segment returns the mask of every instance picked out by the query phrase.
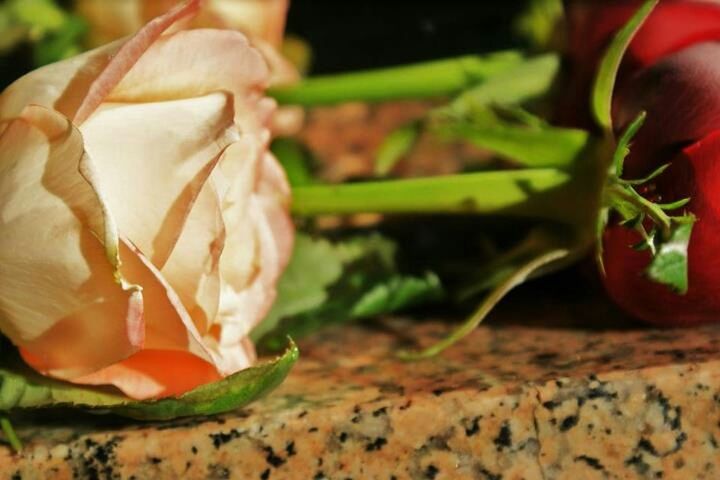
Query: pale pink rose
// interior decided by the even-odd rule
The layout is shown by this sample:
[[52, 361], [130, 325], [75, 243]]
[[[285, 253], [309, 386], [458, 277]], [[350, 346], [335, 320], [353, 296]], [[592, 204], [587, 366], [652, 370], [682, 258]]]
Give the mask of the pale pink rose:
[[[254, 45], [262, 51], [271, 67], [271, 80], [272, 84], [289, 83], [298, 80], [298, 74], [295, 68], [278, 53], [283, 41], [287, 13], [290, 0], [203, 0], [197, 15], [183, 22], [183, 28], [206, 28], [233, 29], [245, 33]], [[90, 28], [88, 38], [91, 45], [98, 46], [132, 34], [151, 19], [163, 14], [178, 4], [181, 0], [76, 0], [76, 9], [88, 22]]]
[[294, 231], [288, 214], [289, 190], [283, 171], [267, 148], [270, 137], [267, 127], [275, 102], [263, 96], [269, 75], [265, 61], [240, 32], [228, 30], [177, 30], [176, 25], [198, 13], [200, 1], [191, 1], [151, 21], [132, 37], [33, 72], [13, 83], [0, 97], [0, 330], [18, 346], [27, 362], [41, 373], [80, 384], [113, 384], [131, 397], [140, 399], [178, 394], [250, 366], [256, 357], [247, 333], [265, 316], [275, 297], [275, 285], [290, 256]]

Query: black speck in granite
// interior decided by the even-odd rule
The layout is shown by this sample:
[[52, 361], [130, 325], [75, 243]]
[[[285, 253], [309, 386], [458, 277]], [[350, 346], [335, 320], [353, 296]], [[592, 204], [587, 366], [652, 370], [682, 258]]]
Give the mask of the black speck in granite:
[[535, 355], [532, 359], [532, 363], [537, 364], [543, 366], [550, 362], [557, 359], [560, 355], [556, 352], [544, 352]]
[[645, 438], [641, 438], [638, 442], [637, 447], [638, 450], [642, 450], [654, 456], [661, 456], [657, 451], [654, 446], [649, 440]]
[[295, 448], [295, 441], [291, 441], [286, 444], [286, 448], [285, 449], [287, 457], [291, 457], [295, 455], [296, 455], [297, 452]]
[[74, 471], [75, 476], [80, 478], [97, 479], [104, 478], [111, 479], [120, 478], [115, 469], [116, 464], [115, 457], [115, 449], [123, 437], [116, 436], [103, 443], [96, 442], [88, 438], [84, 440], [85, 450], [78, 466]]
[[269, 445], [263, 448], [266, 454], [266, 459], [267, 463], [276, 468], [277, 468], [284, 464], [286, 460], [279, 456], [275, 454], [274, 450]]
[[313, 480], [323, 480], [326, 478], [324, 472], [322, 471], [318, 471], [313, 478]]
[[574, 458], [576, 462], [581, 462], [586, 464], [592, 468], [599, 471], [605, 471], [604, 467], [600, 461], [596, 458], [589, 456], [585, 455], [581, 455]]
[[498, 473], [498, 474], [492, 472], [483, 467], [478, 467], [477, 472], [483, 476], [478, 478], [482, 478], [485, 480], [502, 480], [502, 475]]
[[431, 464], [425, 469], [425, 470], [424, 474], [426, 479], [432, 480], [436, 478], [439, 472], [439, 470], [435, 465]]
[[542, 406], [546, 409], [551, 411], [553, 410], [561, 404], [562, 403], [554, 400], [550, 400], [542, 403]]
[[365, 448], [365, 451], [369, 452], [381, 450], [383, 446], [387, 444], [387, 442], [386, 438], [382, 437], [378, 437], [372, 442], [367, 444]]
[[162, 459], [152, 456], [154, 457], [149, 457], [149, 462], [156, 465], [162, 463]]
[[579, 415], [571, 415], [564, 418], [560, 424], [559, 429], [563, 432], [567, 431], [571, 429], [577, 425], [579, 421]]
[[195, 455], [199, 452], [198, 451], [197, 447], [193, 445], [191, 448], [191, 451], [193, 455]]
[[438, 388], [431, 391], [434, 396], [440, 396], [448, 390], [442, 388]]
[[268, 480], [270, 477], [270, 468], [266, 469], [260, 474], [260, 480]]
[[506, 420], [502, 425], [499, 432], [497, 437], [493, 441], [496, 446], [498, 451], [502, 450], [504, 448], [508, 448], [512, 446], [512, 432], [510, 428], [509, 424]]
[[313, 433], [318, 431], [318, 428], [316, 427], [312, 427], [308, 429], [308, 433]]
[[643, 456], [639, 454], [632, 456], [625, 461], [625, 464], [634, 468], [639, 475], [645, 475], [649, 472], [650, 468], [649, 464], [645, 462]]
[[464, 428], [466, 436], [469, 437], [476, 435], [480, 430], [479, 421], [481, 418], [481, 416], [477, 416], [472, 419], [468, 424], [466, 419], [464, 422]]
[[213, 480], [224, 480], [230, 478], [230, 470], [226, 467], [222, 465], [218, 464], [209, 464], [208, 469], [207, 476], [208, 480], [212, 479]]
[[219, 449], [223, 445], [233, 440], [242, 436], [244, 433], [236, 429], [233, 429], [226, 433], [221, 432], [214, 434], [209, 434], [215, 449]]
[[377, 385], [380, 393], [387, 394], [394, 394], [400, 396], [405, 396], [405, 388], [402, 386], [394, 383], [384, 382], [379, 382]]
[[22, 480], [22, 477], [19, 471], [17, 471], [12, 475], [11, 480]]
[[388, 408], [386, 407], [382, 407], [372, 412], [372, 416], [377, 418], [378, 417], [383, 415], [387, 415]]
[[345, 443], [347, 441], [348, 437], [348, 436], [347, 432], [341, 432], [338, 438], [341, 443]]

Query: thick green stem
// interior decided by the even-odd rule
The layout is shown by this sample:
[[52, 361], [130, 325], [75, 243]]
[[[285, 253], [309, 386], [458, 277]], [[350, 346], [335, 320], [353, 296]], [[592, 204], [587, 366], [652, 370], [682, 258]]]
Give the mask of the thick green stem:
[[394, 100], [398, 99], [440, 97], [455, 94], [470, 86], [519, 64], [524, 59], [519, 53], [511, 51], [482, 55], [474, 55], [403, 66], [325, 76], [311, 77], [295, 85], [270, 89], [267, 93], [280, 103], [308, 106], [339, 103], [347, 101], [369, 101], [374, 102]]
[[578, 221], [578, 217], [586, 213], [588, 199], [578, 197], [583, 194], [577, 187], [570, 173], [554, 168], [530, 169], [487, 172], [409, 179], [334, 185], [320, 185], [300, 186], [293, 189], [293, 213], [303, 216], [327, 214], [375, 213], [394, 214], [403, 213], [494, 214], [548, 219], [571, 223]]

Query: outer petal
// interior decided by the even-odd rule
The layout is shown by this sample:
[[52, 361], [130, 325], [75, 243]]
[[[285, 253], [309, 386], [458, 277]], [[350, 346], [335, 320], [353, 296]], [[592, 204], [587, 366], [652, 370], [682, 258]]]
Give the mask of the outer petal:
[[96, 161], [100, 176], [106, 186], [107, 197], [120, 229], [159, 269], [163, 267], [173, 249], [194, 202], [213, 169], [223, 149], [238, 137], [233, 120], [234, 113], [231, 96], [220, 93], [174, 101], [134, 104], [104, 104], [82, 127], [88, 151]]
[[694, 45], [664, 58], [650, 67], [644, 69], [627, 81], [625, 87], [620, 90], [614, 101], [614, 122], [620, 131], [637, 116], [640, 111], [647, 111], [646, 122], [633, 140], [632, 152], [625, 163], [628, 178], [641, 176], [673, 158], [680, 147], [693, 143], [702, 138], [720, 126], [720, 96], [708, 92], [717, 92], [720, 87], [720, 42], [707, 42]]
[[[267, 314], [276, 296], [276, 284], [290, 257], [294, 234], [294, 229], [288, 213], [289, 189], [283, 172], [271, 154], [261, 156], [257, 165], [257, 179], [250, 194], [240, 188], [229, 191], [227, 206], [223, 213], [228, 230], [226, 248], [221, 258], [221, 270], [223, 281], [220, 308], [216, 321], [220, 326], [218, 348], [220, 359], [219, 368], [225, 372], [232, 372], [245, 367], [244, 358], [238, 354], [238, 348], [254, 326]], [[228, 162], [239, 159], [226, 158]], [[228, 150], [228, 154], [239, 153]]]
[[178, 22], [197, 13], [202, 0], [189, 0], [184, 3], [151, 21], [126, 42], [121, 47], [104, 69], [89, 87], [74, 117], [74, 121], [79, 124], [89, 117], [108, 95], [125, 76], [129, 70], [135, 66], [139, 60], [164, 32]]
[[647, 280], [642, 274], [650, 261], [648, 252], [639, 252], [628, 247], [640, 240], [634, 232], [620, 227], [609, 228], [605, 235], [604, 254], [607, 276], [605, 280], [606, 288], [615, 301], [628, 312], [649, 322], [666, 325], [689, 325], [707, 322], [716, 322], [720, 314], [720, 258], [717, 254], [717, 240], [720, 236], [720, 191], [717, 187], [720, 183], [720, 129], [688, 148], [674, 160], [670, 170], [663, 174], [666, 181], [657, 185], [659, 191], [668, 201], [689, 196], [691, 201], [687, 208], [697, 216], [697, 222], [693, 230], [689, 247], [688, 272], [689, 289], [685, 295], [678, 295], [663, 286]]
[[[560, 101], [559, 120], [571, 124], [584, 124], [591, 128], [593, 124], [586, 109], [594, 76], [599, 62], [613, 34], [626, 23], [642, 2], [638, 0], [566, 0], [567, 32], [567, 52], [566, 59], [570, 75], [567, 84], [563, 86], [564, 95]], [[689, 0], [662, 0], [636, 35], [626, 54], [620, 74], [620, 83], [639, 68], [647, 66], [666, 56], [693, 44], [708, 41], [720, 40], [720, 5], [713, 1]]]
[[117, 85], [103, 99], [112, 102], [142, 102], [194, 97], [218, 91], [228, 91], [240, 98], [249, 91], [260, 91], [267, 85], [269, 72], [265, 61], [260, 53], [250, 46], [245, 36], [238, 32], [218, 30], [192, 30], [179, 32], [159, 38], [137, 61]]
[[127, 285], [117, 271], [117, 236], [92, 171], [92, 166], [84, 151], [80, 134], [63, 116], [40, 107], [29, 107], [22, 116], [8, 124], [0, 138], [0, 228], [0, 329], [33, 358], [33, 365], [40, 370], [54, 369], [72, 375], [95, 370], [124, 358], [137, 351], [143, 342], [142, 297], [138, 289]]
[[75, 0], [75, 10], [89, 23], [89, 29], [87, 41], [91, 46], [96, 47], [132, 34], [142, 27], [141, 4], [137, 1], [130, 1], [126, 0], [120, 1], [94, 0]]
[[[277, 49], [282, 45], [289, 0], [240, 1], [234, 0], [210, 0], [207, 9], [214, 14], [222, 23], [217, 27], [231, 28], [243, 31], [251, 37], [260, 39], [269, 43]], [[202, 15], [196, 22], [202, 21]]]
[[16, 117], [29, 104], [42, 105], [56, 110], [79, 123], [89, 116], [100, 104], [109, 91], [117, 84], [148, 47], [153, 44], [162, 33], [179, 21], [195, 13], [199, 7], [200, 0], [191, 0], [149, 23], [128, 41], [121, 40], [62, 62], [50, 65], [34, 71], [16, 81], [0, 95], [0, 120]]
[[30, 104], [43, 106], [57, 111], [71, 119], [84, 98], [90, 85], [107, 65], [112, 57], [121, 47], [122, 42], [115, 42], [58, 63], [51, 64], [31, 72], [17, 80], [0, 94], [0, 119], [5, 120], [16, 117]]
[[[212, 354], [206, 347], [190, 316], [173, 289], [143, 255], [126, 243], [122, 243], [123, 271], [127, 278], [143, 286], [145, 297], [146, 340], [143, 350], [127, 359], [88, 375], [71, 379], [76, 383], [99, 384], [113, 384], [131, 397], [140, 399], [181, 393], [197, 386], [221, 378], [214, 364]], [[170, 367], [169, 362], [178, 362]], [[183, 373], [178, 375], [178, 369]]]
[[[720, 39], [720, 6], [717, 2], [697, 0], [662, 0], [635, 36], [628, 53], [629, 60], [639, 66], [646, 66], [669, 54], [698, 42]], [[572, 56], [580, 61], [589, 63], [594, 65], [614, 33], [625, 24], [642, 3], [642, 0], [569, 0], [567, 9], [568, 21], [568, 45]]]
[[161, 270], [163, 276], [178, 294], [183, 304], [189, 312], [201, 334], [205, 334], [218, 311], [220, 292], [220, 281], [219, 260], [225, 244], [225, 228], [221, 211], [220, 199], [212, 181], [206, 183], [194, 204], [178, 240], [168, 260]]

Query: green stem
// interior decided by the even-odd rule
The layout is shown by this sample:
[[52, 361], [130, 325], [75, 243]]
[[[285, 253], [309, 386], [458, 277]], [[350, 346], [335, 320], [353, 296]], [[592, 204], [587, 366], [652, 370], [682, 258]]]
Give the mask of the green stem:
[[320, 185], [298, 186], [293, 189], [293, 213], [303, 216], [323, 214], [378, 213], [389, 214], [408, 213], [493, 214], [539, 218], [575, 223], [585, 211], [589, 202], [579, 196], [577, 185], [571, 173], [553, 168], [530, 169], [495, 171], [421, 178], [333, 185]]
[[3, 416], [0, 419], [0, 428], [3, 432], [7, 440], [10, 445], [16, 452], [20, 452], [22, 449], [22, 443], [16, 433], [10, 421], [7, 417]]
[[440, 97], [454, 94], [485, 79], [508, 69], [522, 62], [523, 58], [519, 53], [511, 51], [481, 55], [474, 55], [388, 68], [323, 76], [312, 77], [302, 81], [296, 85], [272, 88], [267, 92], [280, 103], [308, 106], [339, 103], [349, 101], [365, 101], [378, 102], [398, 99]]

